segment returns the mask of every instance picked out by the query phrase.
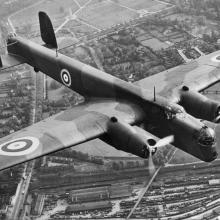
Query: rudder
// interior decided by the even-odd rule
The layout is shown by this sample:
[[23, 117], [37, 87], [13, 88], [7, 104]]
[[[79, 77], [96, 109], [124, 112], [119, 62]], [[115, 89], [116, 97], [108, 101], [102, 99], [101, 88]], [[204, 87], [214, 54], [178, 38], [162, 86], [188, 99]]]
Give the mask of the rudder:
[[47, 47], [51, 48], [56, 49], [58, 48], [57, 41], [55, 35], [55, 34], [52, 23], [48, 15], [44, 12], [40, 11], [39, 14], [39, 19], [40, 27], [41, 37], [44, 42], [45, 43]]

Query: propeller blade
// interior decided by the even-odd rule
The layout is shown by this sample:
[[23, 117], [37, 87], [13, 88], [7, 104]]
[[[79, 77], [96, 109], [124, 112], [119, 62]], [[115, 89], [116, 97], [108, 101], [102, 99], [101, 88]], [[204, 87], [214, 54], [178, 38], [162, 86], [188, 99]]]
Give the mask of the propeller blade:
[[219, 124], [220, 122], [220, 115], [218, 113], [218, 116], [212, 121], [215, 123]]
[[149, 151], [148, 166], [150, 175], [152, 175], [155, 171], [156, 170], [153, 160], [152, 152], [150, 149]]
[[175, 136], [172, 135], [168, 136], [159, 140], [154, 146], [147, 146], [149, 147], [149, 151], [148, 166], [150, 175], [153, 175], [156, 169], [155, 165], [153, 161], [153, 153], [157, 148], [165, 146], [173, 142], [174, 141], [174, 137]]
[[153, 146], [153, 148], [157, 148], [165, 146], [172, 143], [174, 141], [174, 137], [175, 136], [171, 135], [169, 136], [168, 136], [159, 140], [156, 144], [156, 145]]

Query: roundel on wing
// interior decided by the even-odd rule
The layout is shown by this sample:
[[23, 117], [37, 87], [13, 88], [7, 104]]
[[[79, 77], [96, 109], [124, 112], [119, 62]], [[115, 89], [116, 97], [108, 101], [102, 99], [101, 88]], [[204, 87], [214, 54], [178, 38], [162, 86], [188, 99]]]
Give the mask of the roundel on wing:
[[68, 70], [66, 69], [62, 69], [60, 73], [61, 80], [63, 84], [69, 87], [70, 87], [72, 83], [71, 78], [71, 76]]
[[220, 64], [220, 54], [217, 55], [211, 58], [212, 61], [215, 62], [219, 62]]
[[9, 156], [20, 156], [29, 154], [33, 152], [38, 148], [39, 144], [40, 144], [38, 139], [34, 137], [32, 137], [26, 136], [28, 137], [23, 137], [11, 140], [2, 144], [0, 144], [0, 155]]

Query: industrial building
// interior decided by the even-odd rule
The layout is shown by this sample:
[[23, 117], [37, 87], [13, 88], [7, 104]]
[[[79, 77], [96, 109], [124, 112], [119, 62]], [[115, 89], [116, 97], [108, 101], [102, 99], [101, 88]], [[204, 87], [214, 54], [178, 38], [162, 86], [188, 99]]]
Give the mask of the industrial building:
[[67, 213], [78, 212], [94, 210], [101, 209], [108, 209], [112, 208], [112, 206], [111, 202], [107, 201], [100, 201], [98, 202], [92, 202], [80, 204], [71, 205], [66, 208], [65, 212]]
[[41, 214], [43, 210], [45, 198], [45, 195], [43, 195], [39, 194], [37, 197], [36, 203], [34, 209], [34, 214], [37, 215], [41, 215]]
[[118, 198], [127, 197], [131, 196], [132, 192], [132, 188], [130, 185], [120, 184], [111, 184], [113, 185], [98, 187], [84, 189], [74, 190], [71, 191], [69, 197], [72, 202], [77, 203], [83, 202], [96, 201], [108, 199], [114, 199]]

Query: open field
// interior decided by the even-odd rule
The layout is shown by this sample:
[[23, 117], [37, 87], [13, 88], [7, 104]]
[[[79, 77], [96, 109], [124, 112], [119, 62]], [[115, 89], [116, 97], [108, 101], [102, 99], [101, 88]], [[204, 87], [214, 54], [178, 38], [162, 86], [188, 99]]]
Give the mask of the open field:
[[137, 0], [139, 1], [135, 0], [119, 0], [118, 3], [127, 7], [137, 10], [148, 9], [146, 10], [153, 11], [150, 9], [155, 9], [160, 10], [162, 8], [166, 7], [166, 4], [163, 4], [160, 2], [152, 0]]
[[[105, 1], [92, 1], [78, 12], [77, 17], [81, 19], [89, 24], [93, 25], [98, 28], [108, 28], [116, 24], [125, 22], [135, 18], [139, 17], [138, 10], [146, 9], [147, 11], [152, 12], [158, 11], [170, 5], [168, 4], [163, 4], [163, 3], [151, 0], [139, 0], [138, 2], [134, 0], [121, 0], [116, 2], [103, 0]], [[24, 25], [29, 24], [38, 24], [38, 17], [37, 15], [39, 11], [44, 11], [48, 13], [52, 20], [63, 19], [68, 15], [75, 12], [79, 9], [79, 4], [82, 8], [89, 0], [78, 1], [68, 0], [58, 1], [60, 0], [44, 0], [40, 1], [32, 6], [30, 6], [13, 14], [10, 18], [12, 22], [15, 27]], [[137, 10], [137, 12], [134, 11]]]
[[[145, 10], [150, 13], [152, 12], [159, 11], [165, 8], [170, 6], [169, 4], [158, 2], [160, 1], [146, 0], [138, 0], [140, 1], [130, 0], [127, 1], [123, 0], [118, 1], [96, 0], [85, 0], [81, 1], [77, 0], [65, 0], [61, 1], [57, 0], [43, 0], [33, 5], [23, 9], [13, 14], [9, 17], [13, 25], [18, 33], [23, 35], [27, 34], [29, 38], [34, 36], [36, 31], [39, 29], [38, 20], [38, 11], [46, 11], [51, 18], [55, 28], [63, 24], [66, 19], [68, 19], [65, 26], [62, 28], [63, 30], [62, 36], [65, 36], [65, 31], [68, 36], [74, 37], [74, 34], [78, 38], [100, 30], [110, 28], [115, 25], [123, 23], [128, 22], [140, 16], [139, 10]], [[74, 15], [71, 18], [70, 15]]]
[[[36, 23], [32, 25], [31, 24], [27, 24], [22, 26], [16, 26], [15, 31], [16, 29], [16, 33], [20, 36], [22, 36], [26, 38], [31, 39], [36, 42], [39, 43], [41, 42], [40, 35], [40, 30], [39, 23]], [[56, 31], [57, 26], [58, 27], [64, 22], [64, 18], [61, 18], [53, 21], [53, 26]]]
[[14, 26], [20, 26], [25, 25], [28, 23], [33, 24], [37, 24], [38, 22], [38, 12], [40, 11], [44, 11], [48, 13], [52, 20], [63, 18], [69, 14], [71, 9], [73, 13], [75, 11], [79, 8], [73, 0], [61, 0], [63, 1], [55, 0], [46, 0], [27, 8], [20, 11], [11, 16], [11, 20]]
[[148, 39], [141, 42], [142, 44], [142, 45], [153, 48], [155, 50], [160, 50], [161, 48], [165, 49], [169, 47], [171, 45], [165, 44], [167, 43], [162, 42], [155, 38], [150, 38], [152, 39]]
[[61, 31], [62, 33], [62, 30], [68, 30], [71, 35], [77, 37], [75, 38], [79, 38], [89, 34], [97, 31], [96, 29], [91, 26], [88, 25], [88, 24], [81, 22], [83, 21], [77, 20], [70, 20], [63, 28]]
[[79, 13], [78, 14], [79, 18], [92, 25], [98, 28], [104, 29], [112, 26], [119, 23], [123, 23], [138, 17], [140, 15], [139, 14], [133, 11], [115, 4], [114, 3], [105, 1], [95, 5], [90, 5], [84, 9]]

